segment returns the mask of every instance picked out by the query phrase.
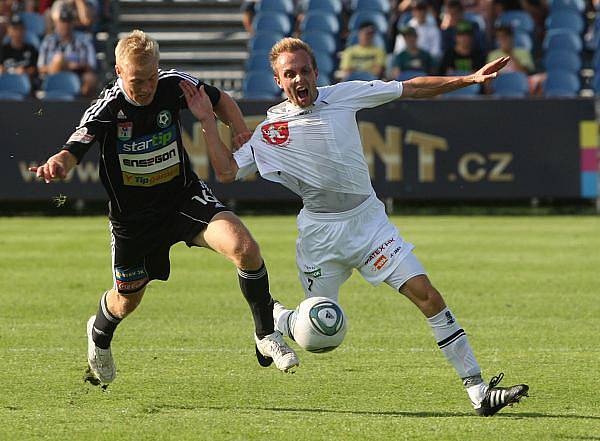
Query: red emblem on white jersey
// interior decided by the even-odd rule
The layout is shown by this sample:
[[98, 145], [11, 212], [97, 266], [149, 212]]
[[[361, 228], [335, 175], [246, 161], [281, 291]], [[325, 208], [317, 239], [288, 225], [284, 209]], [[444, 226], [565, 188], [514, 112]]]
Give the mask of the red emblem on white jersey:
[[264, 140], [268, 143], [274, 145], [282, 145], [286, 143], [289, 139], [289, 133], [288, 122], [276, 122], [272, 123], [269, 123], [262, 126], [261, 130]]

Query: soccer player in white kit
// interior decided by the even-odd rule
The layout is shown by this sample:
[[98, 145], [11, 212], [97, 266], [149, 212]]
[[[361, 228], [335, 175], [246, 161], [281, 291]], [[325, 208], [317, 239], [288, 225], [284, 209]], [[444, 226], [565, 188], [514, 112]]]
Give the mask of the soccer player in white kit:
[[[198, 90], [187, 83], [181, 84], [190, 109], [202, 123], [210, 159], [218, 179], [223, 182], [230, 182], [257, 171], [265, 178], [283, 185], [302, 197], [304, 206], [298, 216], [297, 262], [300, 278], [306, 296], [324, 296], [337, 300], [339, 288], [350, 276], [355, 267], [368, 282], [374, 285], [384, 282], [410, 299], [426, 317], [439, 347], [458, 373], [478, 415], [489, 416], [527, 395], [528, 385], [520, 384], [508, 388], [496, 387], [504, 374], [492, 378], [489, 384], [483, 381], [480, 368], [465, 333], [437, 290], [432, 286], [423, 267], [412, 251], [413, 245], [403, 240], [396, 226], [389, 221], [382, 202], [378, 200], [373, 189], [363, 151], [355, 115], [360, 109], [374, 107], [399, 98], [428, 98], [473, 84], [490, 81], [509, 61], [508, 57], [498, 58], [472, 75], [457, 77], [422, 77], [403, 82], [393, 81], [352, 81], [316, 88], [317, 66], [311, 48], [300, 40], [286, 37], [273, 46], [270, 57], [276, 80], [289, 99], [269, 109], [266, 120], [258, 126], [248, 141], [232, 154], [219, 138], [210, 102], [202, 88]], [[274, 314], [276, 326], [282, 334], [292, 337], [288, 324], [294, 311], [276, 303]]]

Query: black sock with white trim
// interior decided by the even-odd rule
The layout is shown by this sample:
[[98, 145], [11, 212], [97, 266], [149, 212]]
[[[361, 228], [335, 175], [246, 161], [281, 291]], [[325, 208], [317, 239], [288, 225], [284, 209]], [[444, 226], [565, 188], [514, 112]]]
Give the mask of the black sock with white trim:
[[241, 290], [249, 305], [252, 313], [255, 325], [255, 332], [258, 338], [260, 339], [274, 332], [273, 309], [273, 300], [269, 291], [269, 286], [267, 269], [264, 264], [257, 270], [246, 270], [238, 269], [238, 277]]
[[106, 299], [108, 291], [103, 294], [100, 300], [99, 308], [98, 309], [92, 331], [92, 337], [95, 345], [103, 349], [108, 349], [117, 326], [122, 320], [111, 314], [108, 308]]
[[427, 319], [432, 329], [438, 345], [448, 360], [454, 367], [461, 379], [480, 376], [481, 370], [471, 348], [464, 330], [460, 326], [450, 310], [447, 307], [434, 316]]

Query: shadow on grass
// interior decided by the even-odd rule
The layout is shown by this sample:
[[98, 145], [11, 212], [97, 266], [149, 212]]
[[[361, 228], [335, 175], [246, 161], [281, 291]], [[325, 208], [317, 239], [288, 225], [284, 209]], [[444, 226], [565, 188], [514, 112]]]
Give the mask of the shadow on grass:
[[[222, 406], [206, 406], [201, 408], [213, 410], [257, 410], [279, 412], [320, 413], [344, 414], [368, 416], [391, 416], [421, 418], [469, 417], [476, 416], [474, 412], [447, 412], [425, 411], [373, 411], [321, 409], [294, 408], [272, 407], [239, 407], [233, 408]], [[564, 419], [587, 420], [600, 420], [600, 416], [578, 415], [568, 414], [564, 415], [526, 412], [502, 412], [497, 414], [494, 418], [541, 418]], [[596, 439], [600, 441], [600, 437], [588, 439]]]

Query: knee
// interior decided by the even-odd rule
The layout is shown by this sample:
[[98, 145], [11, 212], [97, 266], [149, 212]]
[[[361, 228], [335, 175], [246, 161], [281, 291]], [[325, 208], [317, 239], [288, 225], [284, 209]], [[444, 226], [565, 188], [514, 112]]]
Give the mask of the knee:
[[252, 270], [259, 269], [263, 263], [259, 246], [255, 240], [248, 234], [240, 235], [236, 240], [233, 247], [230, 258], [238, 268]]

